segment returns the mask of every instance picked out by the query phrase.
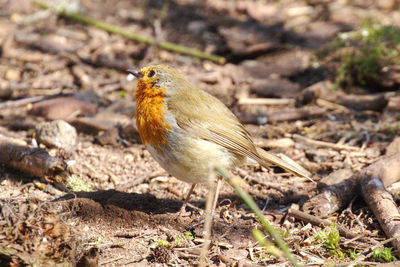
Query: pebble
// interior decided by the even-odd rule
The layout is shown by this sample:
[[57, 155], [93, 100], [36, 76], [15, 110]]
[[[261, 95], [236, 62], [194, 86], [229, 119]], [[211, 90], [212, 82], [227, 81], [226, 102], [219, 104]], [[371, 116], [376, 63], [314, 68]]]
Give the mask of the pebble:
[[69, 150], [75, 146], [77, 139], [77, 132], [75, 128], [66, 122], [62, 120], [55, 120], [51, 122], [44, 122], [37, 125], [35, 130], [36, 134], [36, 138], [38, 142], [47, 146], [48, 147], [54, 147]]
[[9, 69], [9, 71], [8, 69], [5, 75], [5, 79], [9, 81], [19, 81], [21, 78], [21, 72], [18, 70], [13, 69]]

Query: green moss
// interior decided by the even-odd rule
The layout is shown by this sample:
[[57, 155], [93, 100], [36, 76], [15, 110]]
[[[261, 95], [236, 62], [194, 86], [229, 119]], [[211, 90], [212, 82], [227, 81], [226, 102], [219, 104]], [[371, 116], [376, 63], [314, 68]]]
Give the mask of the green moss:
[[349, 256], [352, 260], [355, 260], [362, 252], [361, 250], [351, 249], [350, 249], [347, 251]]
[[85, 192], [89, 192], [93, 191], [92, 187], [94, 186], [90, 183], [85, 182], [75, 175], [70, 175], [72, 176], [68, 177], [66, 186], [75, 192], [80, 192], [84, 191]]
[[316, 239], [320, 239], [324, 240], [324, 247], [328, 249], [331, 255], [335, 257], [336, 258], [344, 259], [345, 255], [340, 248], [339, 243], [339, 241], [340, 235], [335, 223], [332, 223], [331, 226], [330, 226], [326, 228], [322, 231], [314, 236]]
[[315, 235], [315, 238], [318, 239], [322, 239], [326, 242], [324, 242], [324, 246], [329, 249], [337, 249], [339, 246], [339, 240], [340, 236], [335, 223], [332, 223], [331, 226], [328, 227], [321, 232]]
[[184, 231], [184, 235], [185, 235], [187, 240], [191, 241], [194, 240], [194, 236], [193, 235], [190, 231], [186, 231], [185, 233]]
[[151, 248], [153, 249], [160, 246], [165, 247], [169, 247], [170, 245], [170, 244], [167, 240], [159, 239], [158, 241], [154, 242], [150, 245], [150, 249]]
[[122, 98], [126, 98], [126, 93], [128, 93], [124, 90], [121, 90], [120, 93], [120, 97]]
[[350, 86], [355, 84], [364, 85], [379, 83], [381, 74], [389, 67], [400, 63], [400, 28], [392, 26], [384, 26], [371, 20], [365, 20], [361, 27], [357, 31], [342, 33], [332, 42], [324, 52], [319, 54], [320, 57], [329, 55], [331, 53], [336, 53], [333, 59], [339, 62], [339, 66], [336, 71], [335, 86]]
[[374, 260], [381, 262], [390, 262], [395, 261], [397, 260], [395, 256], [392, 255], [392, 248], [382, 247], [380, 248], [376, 248], [374, 251], [373, 256]]

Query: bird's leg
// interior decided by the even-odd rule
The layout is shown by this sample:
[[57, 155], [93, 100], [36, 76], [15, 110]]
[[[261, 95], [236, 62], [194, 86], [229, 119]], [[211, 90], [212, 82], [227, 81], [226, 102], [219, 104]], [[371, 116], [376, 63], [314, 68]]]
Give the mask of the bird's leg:
[[215, 193], [214, 197], [213, 202], [211, 213], [211, 217], [213, 218], [217, 203], [219, 195], [219, 192], [222, 184], [223, 178], [224, 177], [218, 176], [217, 178], [217, 182], [216, 186]]
[[189, 191], [180, 210], [178, 214], [178, 218], [179, 217], [183, 214], [185, 213], [185, 211], [187, 204], [189, 201], [190, 197], [193, 192], [196, 185], [194, 182], [189, 190]]

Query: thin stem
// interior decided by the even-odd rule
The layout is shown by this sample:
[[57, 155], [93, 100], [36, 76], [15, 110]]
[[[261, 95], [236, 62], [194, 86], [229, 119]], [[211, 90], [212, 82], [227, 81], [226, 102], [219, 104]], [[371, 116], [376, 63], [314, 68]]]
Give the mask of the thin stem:
[[[191, 56], [195, 57], [210, 60], [222, 64], [226, 62], [225, 58], [220, 56], [207, 53], [201, 51], [196, 49], [187, 47], [173, 43], [162, 41], [157, 43], [153, 37], [145, 37], [141, 35], [125, 30], [121, 27], [98, 20], [89, 17], [76, 12], [69, 12], [62, 10], [58, 11], [58, 15], [66, 18], [75, 20], [83, 23], [88, 24], [112, 33], [120, 35], [128, 39], [149, 45], [156, 43], [157, 47], [174, 52]], [[34, 0], [33, 2], [43, 9], [52, 9], [50, 6], [40, 1]]]
[[287, 245], [280, 235], [273, 227], [263, 215], [261, 211], [250, 195], [241, 188], [239, 184], [241, 179], [236, 178], [232, 178], [227, 175], [222, 169], [216, 168], [217, 173], [221, 176], [233, 187], [236, 192], [242, 199], [250, 209], [255, 215], [264, 228], [269, 234], [273, 239], [274, 241], [282, 251], [285, 257], [290, 261], [293, 266], [303, 266], [298, 263], [296, 259], [289, 249]]

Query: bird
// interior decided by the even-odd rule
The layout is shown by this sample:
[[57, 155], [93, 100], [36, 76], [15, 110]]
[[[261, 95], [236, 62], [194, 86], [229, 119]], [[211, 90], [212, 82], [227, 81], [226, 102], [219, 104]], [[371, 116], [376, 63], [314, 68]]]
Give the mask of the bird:
[[[144, 67], [139, 70], [131, 69], [127, 71], [137, 78], [136, 99], [136, 124], [142, 142], [155, 160], [171, 175], [178, 179], [192, 184], [190, 189], [178, 214], [183, 213], [197, 183], [207, 183], [211, 173], [216, 167], [228, 170], [246, 163], [249, 159], [256, 162], [265, 167], [276, 165], [298, 176], [309, 178], [307, 173], [287, 162], [255, 145], [249, 133], [234, 114], [217, 98], [193, 85], [188, 79], [176, 69], [168, 65], [158, 64]], [[212, 207], [212, 214], [215, 210], [223, 178], [217, 175], [215, 186], [215, 192]]]

